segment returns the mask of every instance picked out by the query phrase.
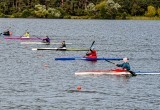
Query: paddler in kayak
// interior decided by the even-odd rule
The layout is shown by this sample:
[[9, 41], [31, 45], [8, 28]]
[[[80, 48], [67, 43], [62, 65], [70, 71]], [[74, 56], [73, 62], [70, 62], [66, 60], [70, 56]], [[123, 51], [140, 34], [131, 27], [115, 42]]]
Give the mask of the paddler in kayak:
[[12, 35], [12, 32], [8, 31], [10, 30], [8, 29], [2, 33], [4, 34], [2, 35], [8, 35], [6, 36]]
[[87, 58], [97, 58], [97, 53], [94, 47], [92, 47], [89, 52], [88, 51], [84, 57]]
[[46, 38], [42, 40], [43, 43], [47, 43], [50, 44], [50, 39], [47, 35]]
[[66, 46], [65, 41], [62, 41], [62, 43], [60, 47], [58, 48], [66, 48]]
[[106, 61], [111, 63], [117, 66], [117, 67], [121, 67], [123, 69], [116, 69], [116, 71], [119, 70], [117, 71], [121, 70], [130, 72], [132, 76], [136, 76], [137, 74], [135, 72], [131, 71], [130, 64], [128, 62], [129, 59], [125, 57], [124, 59], [123, 57], [123, 63], [121, 64], [117, 64], [113, 62], [106, 60]]
[[23, 36], [22, 38], [30, 38], [30, 36], [29, 32], [26, 32]]
[[62, 41], [62, 43], [60, 47], [56, 49], [59, 50], [63, 50], [61, 49], [66, 50], [66, 46], [65, 41]]
[[132, 71], [131, 72], [130, 64], [128, 62], [129, 59], [125, 57], [124, 59], [123, 57], [123, 63], [121, 64], [116, 64], [117, 67], [121, 67], [122, 69], [127, 71], [131, 73], [133, 75], [131, 76], [136, 76], [136, 73]]
[[121, 64], [116, 64], [117, 67], [120, 67], [124, 70], [130, 71], [130, 64], [128, 62], [129, 59], [125, 57], [124, 59], [123, 57], [123, 63]]

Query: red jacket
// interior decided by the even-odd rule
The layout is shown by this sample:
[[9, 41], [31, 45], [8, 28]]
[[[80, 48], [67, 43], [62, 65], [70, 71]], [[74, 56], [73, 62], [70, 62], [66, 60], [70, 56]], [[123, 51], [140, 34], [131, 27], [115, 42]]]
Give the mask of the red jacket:
[[90, 58], [97, 58], [97, 54], [96, 50], [92, 50], [90, 51], [92, 52], [88, 53], [87, 54], [85, 57]]

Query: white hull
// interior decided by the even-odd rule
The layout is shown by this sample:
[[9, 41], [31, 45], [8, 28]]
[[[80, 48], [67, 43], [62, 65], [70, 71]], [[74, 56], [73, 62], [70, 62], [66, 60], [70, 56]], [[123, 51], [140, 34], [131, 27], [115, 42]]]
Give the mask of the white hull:
[[75, 75], [130, 75], [130, 73], [128, 72], [115, 72], [109, 71], [111, 72], [75, 72]]
[[88, 51], [88, 49], [81, 49], [67, 48], [32, 48], [32, 50], [51, 50], [64, 51]]
[[[92, 71], [87, 71], [75, 72], [75, 75], [131, 75], [131, 73], [126, 71], [122, 71], [108, 70], [94, 70]], [[143, 72], [137, 71], [139, 72], [135, 72], [136, 75], [160, 75], [160, 72]]]
[[[60, 48], [58, 48], [32, 48], [32, 50], [56, 50]], [[66, 50], [66, 48], [61, 48], [61, 50]]]

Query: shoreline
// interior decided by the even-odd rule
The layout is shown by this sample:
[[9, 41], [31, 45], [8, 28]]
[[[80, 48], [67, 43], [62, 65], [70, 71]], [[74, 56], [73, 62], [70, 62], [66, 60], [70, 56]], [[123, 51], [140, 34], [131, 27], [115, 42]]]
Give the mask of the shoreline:
[[[160, 17], [152, 17], [138, 16], [127, 16], [126, 19], [104, 19], [94, 18], [90, 18], [86, 16], [72, 16], [69, 18], [55, 18], [58, 19], [84, 19], [88, 20], [86, 19], [91, 20], [160, 20]], [[19, 19], [56, 19], [54, 18], [36, 18], [32, 17], [34, 18], [16, 18]], [[12, 19], [12, 17], [6, 17], [8, 19]], [[5, 19], [5, 17], [1, 17], [0, 18], [1, 19]], [[14, 19], [17, 17], [13, 18]]]

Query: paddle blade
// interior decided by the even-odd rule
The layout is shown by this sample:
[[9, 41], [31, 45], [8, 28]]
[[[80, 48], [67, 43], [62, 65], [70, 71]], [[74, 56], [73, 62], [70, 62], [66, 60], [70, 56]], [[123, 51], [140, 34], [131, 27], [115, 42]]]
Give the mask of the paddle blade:
[[95, 41], [93, 41], [87, 53], [85, 54], [87, 55], [92, 47], [94, 45]]
[[90, 49], [91, 49], [95, 42], [96, 41], [93, 41], [91, 47], [90, 45]]
[[138, 75], [134, 72], [129, 70], [129, 72], [130, 72], [132, 76], [136, 76]]
[[32, 48], [32, 50], [37, 50], [37, 48]]

